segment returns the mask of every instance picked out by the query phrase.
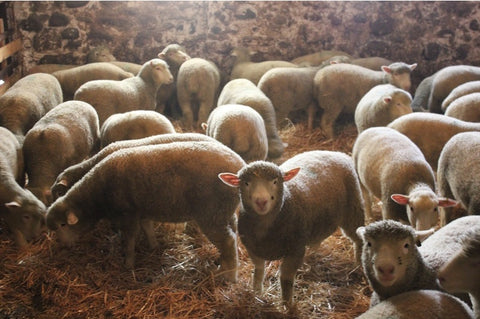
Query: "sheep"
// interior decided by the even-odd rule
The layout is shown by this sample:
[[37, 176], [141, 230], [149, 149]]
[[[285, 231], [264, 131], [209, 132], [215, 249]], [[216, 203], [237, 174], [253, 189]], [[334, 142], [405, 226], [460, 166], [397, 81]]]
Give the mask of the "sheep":
[[75, 92], [74, 99], [83, 101], [92, 105], [98, 113], [100, 126], [112, 114], [141, 109], [150, 110], [155, 110], [156, 106], [156, 92], [161, 85], [170, 83], [174, 80], [166, 62], [160, 59], [153, 59], [144, 63], [141, 70], [137, 76], [120, 81], [106, 80], [97, 80], [88, 82], [84, 84]]
[[67, 101], [57, 106], [40, 119], [26, 135], [23, 147], [23, 153], [28, 181], [27, 188], [48, 207], [53, 201], [50, 189], [58, 174], [68, 167], [81, 161], [97, 152], [99, 148], [99, 130], [98, 117], [94, 108], [87, 103], [80, 101]]
[[443, 101], [441, 105], [441, 109], [444, 113], [445, 112], [451, 103], [455, 100], [459, 98], [468, 94], [480, 92], [480, 80], [478, 81], [470, 81], [459, 85], [453, 89]]
[[473, 93], [462, 96], [450, 103], [444, 115], [465, 121], [472, 122], [480, 122], [480, 92], [476, 92], [478, 93]]
[[116, 141], [125, 140], [137, 139], [159, 134], [175, 133], [175, 128], [168, 118], [158, 112], [149, 110], [137, 110], [111, 115], [102, 125], [100, 133], [100, 147], [102, 148]]
[[419, 148], [404, 135], [390, 128], [384, 127], [372, 127], [359, 134], [353, 146], [352, 154], [362, 187], [365, 203], [366, 215], [371, 218], [371, 200], [374, 195], [382, 201], [382, 219], [391, 219], [409, 224], [418, 230], [426, 230], [438, 225], [438, 206], [445, 207], [457, 204], [451, 199], [438, 197], [435, 192], [435, 182], [434, 173]]
[[407, 136], [411, 140], [418, 146], [424, 155], [427, 161], [435, 172], [437, 169], [439, 156], [446, 142], [457, 133], [471, 131], [480, 131], [480, 123], [466, 122], [443, 115], [439, 114], [422, 112], [407, 114], [398, 118], [389, 124], [388, 127], [392, 128]]
[[[452, 197], [459, 201], [466, 210], [469, 215], [480, 215], [480, 178], [480, 159], [478, 155], [480, 154], [480, 132], [463, 132], [452, 137], [444, 146], [439, 157], [438, 164], [438, 175], [437, 173], [439, 193], [443, 196]], [[452, 221], [452, 208], [445, 208], [441, 213], [441, 224], [443, 226]]]
[[314, 66], [318, 66], [327, 60], [333, 57], [338, 56], [344, 56], [352, 59], [353, 57], [347, 53], [342, 51], [334, 50], [324, 50], [317, 52], [298, 57], [292, 60], [291, 62], [300, 66], [305, 67]]
[[355, 110], [354, 117], [356, 126], [359, 133], [370, 127], [381, 126], [386, 126], [395, 119], [401, 116], [412, 112], [411, 104], [412, 100], [410, 93], [406, 91], [389, 84], [382, 84], [374, 87], [363, 96], [359, 102]]
[[469, 293], [472, 303], [476, 319], [480, 318], [480, 274], [479, 270], [480, 260], [480, 228], [478, 227], [474, 229], [466, 231], [462, 238], [462, 245], [461, 250], [448, 261], [438, 272], [438, 277], [441, 287], [451, 293], [458, 292], [465, 292]]
[[29, 69], [27, 73], [27, 75], [33, 74], [36, 73], [46, 73], [51, 74], [57, 71], [70, 69], [71, 68], [77, 67], [79, 65], [63, 64], [39, 64], [41, 65], [36, 65]]
[[113, 55], [108, 47], [104, 46], [100, 45], [102, 46], [95, 47], [89, 50], [88, 55], [87, 53], [86, 59], [87, 63], [102, 62], [106, 62], [115, 61], [116, 59], [114, 55]]
[[356, 317], [356, 319], [383, 319], [387, 318], [404, 319], [412, 319], [410, 318], [423, 319], [441, 318], [448, 319], [474, 319], [473, 314], [471, 309], [461, 300], [451, 295], [444, 292], [433, 290], [418, 290], [414, 291], [410, 291], [396, 295], [379, 303], [361, 315]]
[[[180, 67], [178, 71], [177, 84], [177, 97], [179, 105], [182, 111], [183, 122], [184, 126], [191, 128], [200, 128], [202, 123], [207, 121], [208, 116], [215, 104], [217, 99], [220, 83], [220, 74], [218, 68], [213, 62], [200, 58], [193, 58], [184, 62]], [[194, 110], [198, 110], [196, 113]]]
[[258, 62], [252, 62], [250, 57], [254, 53], [246, 48], [238, 47], [233, 50], [232, 55], [236, 57], [235, 62], [231, 71], [230, 80], [239, 79], [241, 78], [250, 80], [252, 82], [257, 85], [262, 75], [266, 73], [270, 69], [278, 67], [284, 67], [297, 68], [298, 66], [297, 64], [285, 61], [277, 60], [266, 61]]
[[247, 163], [257, 160], [266, 160], [268, 149], [268, 143], [265, 126], [263, 119], [258, 112], [248, 106], [233, 104], [227, 104], [215, 108], [210, 114], [207, 123], [203, 123], [202, 126], [205, 130], [207, 135], [212, 137], [229, 147], [242, 157]]
[[[237, 281], [237, 245], [235, 231], [235, 211], [239, 205], [238, 190], [227, 187], [219, 181], [215, 182], [216, 176], [223, 171], [238, 170], [246, 164], [240, 156], [227, 147], [217, 142], [183, 142], [160, 145], [151, 145], [119, 150], [100, 162], [62, 197], [58, 198], [47, 210], [46, 221], [48, 228], [56, 233], [61, 243], [72, 246], [84, 232], [92, 228], [97, 221], [104, 218], [116, 222], [125, 238], [125, 266], [133, 269], [135, 256], [135, 239], [141, 225], [152, 248], [157, 247], [152, 221], [159, 221], [176, 223], [194, 220], [206, 236], [220, 251], [220, 270], [226, 280]], [[190, 157], [194, 160], [186, 160], [186, 156]]]
[[414, 94], [411, 106], [413, 111], [416, 112], [423, 112], [428, 111], [428, 100], [430, 93], [432, 85], [433, 80], [435, 76], [435, 74], [430, 76], [423, 79], [417, 87]]
[[203, 134], [195, 133], [172, 133], [170, 134], [162, 134], [135, 140], [130, 140], [120, 141], [110, 144], [90, 158], [75, 165], [70, 166], [58, 175], [55, 182], [51, 188], [52, 196], [56, 199], [64, 194], [92, 168], [107, 156], [119, 150], [140, 146], [162, 144], [177, 142], [192, 141], [204, 141], [217, 142], [216, 140]]
[[63, 96], [63, 101], [72, 100], [75, 93], [81, 85], [89, 81], [98, 80], [114, 80], [118, 81], [135, 76], [133, 74], [125, 71], [119, 67], [106, 62], [96, 62], [64, 70], [57, 71], [51, 74], [55, 76], [60, 83], [62, 88]]
[[402, 62], [397, 62], [382, 67], [382, 71], [375, 71], [355, 65], [347, 64], [336, 64], [328, 66], [319, 70], [314, 78], [314, 94], [319, 106], [323, 111], [320, 126], [325, 135], [329, 138], [333, 138], [334, 134], [334, 125], [337, 118], [341, 113], [347, 113], [354, 114], [356, 106], [360, 100], [370, 89], [376, 85], [389, 83], [407, 91], [411, 88], [410, 74], [418, 64], [409, 65]]
[[0, 127], [0, 166], [0, 217], [3, 218], [12, 233], [14, 241], [18, 247], [23, 247], [27, 245], [27, 242], [40, 236], [45, 227], [44, 220], [46, 209], [45, 205], [40, 201], [29, 191], [23, 188], [25, 179], [21, 146], [14, 134], [4, 127]]
[[258, 112], [262, 117], [264, 121], [268, 140], [268, 159], [274, 159], [278, 158], [283, 154], [285, 147], [279, 135], [277, 128], [275, 111], [271, 101], [254, 83], [246, 79], [234, 79], [236, 80], [229, 81], [223, 88], [219, 96], [217, 106], [220, 106], [226, 104], [239, 104], [249, 106]]
[[227, 172], [220, 174], [219, 178], [228, 185], [240, 189], [241, 204], [238, 222], [238, 233], [255, 267], [253, 282], [254, 291], [262, 294], [264, 275], [265, 260], [274, 260], [283, 259], [280, 269], [282, 299], [285, 304], [291, 305], [293, 300], [293, 287], [296, 271], [302, 264], [306, 246], [319, 243], [329, 236], [339, 227], [352, 240], [356, 259], [360, 260], [361, 241], [354, 231], [364, 224], [364, 212], [360, 186], [351, 158], [344, 153], [327, 151], [310, 151], [296, 155], [279, 166], [271, 162], [257, 161], [249, 164], [236, 174]]
[[44, 73], [35, 73], [24, 77], [19, 80], [0, 97], [0, 125], [8, 129], [15, 134], [20, 143], [23, 143], [24, 136], [42, 116], [46, 114], [51, 109], [63, 102], [61, 85], [54, 76]]
[[466, 82], [480, 80], [480, 67], [478, 67], [467, 65], [456, 65], [446, 67], [436, 72], [431, 85], [427, 108], [431, 113], [442, 113], [441, 106], [443, 101], [450, 93], [456, 87]]
[[312, 130], [314, 117], [317, 107], [313, 92], [313, 78], [320, 67], [308, 67], [304, 68], [274, 68], [266, 72], [261, 78], [257, 86], [271, 101], [275, 110], [277, 122], [278, 125], [288, 116], [290, 112], [303, 109], [307, 111], [308, 118], [307, 123], [308, 130]]
[[381, 67], [385, 65], [389, 65], [393, 63], [393, 61], [380, 57], [365, 57], [367, 58], [363, 58], [351, 59], [349, 63], [367, 68], [371, 70], [377, 71], [381, 70]]

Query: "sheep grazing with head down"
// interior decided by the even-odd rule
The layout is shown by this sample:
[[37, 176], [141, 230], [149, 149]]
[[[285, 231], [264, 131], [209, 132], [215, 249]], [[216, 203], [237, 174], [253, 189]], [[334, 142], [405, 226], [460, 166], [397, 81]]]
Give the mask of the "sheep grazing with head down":
[[410, 224], [418, 230], [425, 230], [436, 226], [438, 222], [438, 206], [446, 207], [456, 205], [455, 201], [445, 198], [439, 198], [435, 192], [435, 182], [434, 173], [419, 148], [404, 135], [390, 128], [384, 127], [372, 127], [359, 134], [353, 148], [352, 154], [361, 183], [364, 195], [367, 216], [371, 218], [371, 199], [373, 195], [382, 201], [382, 219], [392, 219]]
[[412, 227], [393, 220], [381, 220], [357, 229], [357, 235], [363, 240], [362, 261], [363, 270], [371, 287], [373, 290], [370, 305], [373, 306], [386, 299], [408, 291], [423, 289], [439, 289], [436, 279], [435, 272], [424, 262], [420, 253], [417, 248], [416, 244], [418, 237], [424, 234], [415, 231]]
[[166, 62], [160, 59], [152, 59], [144, 64], [138, 75], [121, 81], [105, 80], [97, 80], [88, 82], [82, 85], [75, 93], [74, 99], [83, 101], [92, 105], [98, 113], [100, 125], [112, 114], [141, 109], [150, 110], [155, 110], [156, 106], [156, 92], [161, 85], [170, 83], [174, 80]]
[[238, 231], [241, 239], [246, 248], [255, 267], [253, 283], [255, 292], [262, 293], [266, 260], [276, 260], [283, 259], [281, 266], [281, 287], [283, 301], [287, 304], [293, 304], [293, 286], [297, 269], [301, 266], [307, 245], [318, 244], [328, 237], [339, 227], [353, 242], [355, 255], [359, 261], [361, 241], [354, 231], [364, 223], [364, 214], [360, 186], [351, 158], [344, 153], [324, 151], [310, 151], [295, 156], [278, 166], [270, 162], [262, 161], [253, 162], [236, 173], [222, 173], [218, 177], [228, 185], [240, 189], [241, 206], [238, 223]]

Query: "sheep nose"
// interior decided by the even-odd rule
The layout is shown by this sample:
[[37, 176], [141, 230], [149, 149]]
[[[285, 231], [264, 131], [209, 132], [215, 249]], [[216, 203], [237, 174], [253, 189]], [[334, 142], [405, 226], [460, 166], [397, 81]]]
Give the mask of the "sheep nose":
[[386, 266], [379, 266], [378, 269], [379, 272], [384, 275], [392, 275], [394, 272], [394, 266], [392, 265], [388, 265]]
[[258, 207], [263, 211], [265, 208], [267, 204], [267, 200], [261, 199], [257, 199], [255, 202]]

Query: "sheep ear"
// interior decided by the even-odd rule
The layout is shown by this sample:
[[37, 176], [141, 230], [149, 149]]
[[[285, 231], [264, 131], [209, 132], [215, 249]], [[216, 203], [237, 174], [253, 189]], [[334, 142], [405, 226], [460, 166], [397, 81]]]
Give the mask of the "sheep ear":
[[56, 184], [61, 185], [65, 187], [68, 187], [68, 183], [66, 179], [63, 179], [61, 180]]
[[358, 237], [362, 239], [362, 241], [364, 241], [365, 235], [365, 227], [363, 226], [356, 228], [356, 233]]
[[391, 69], [387, 66], [381, 66], [381, 70], [385, 72], [390, 74], [392, 73]]
[[412, 71], [417, 67], [417, 63], [416, 63], [409, 65], [410, 71]]
[[300, 170], [300, 168], [298, 167], [293, 169], [292, 169], [284, 173], [283, 174], [283, 182], [288, 181], [290, 180], [297, 175]]
[[452, 207], [457, 205], [458, 203], [458, 202], [452, 199], [442, 197], [442, 198], [437, 199], [439, 200], [439, 202], [438, 206], [443, 207]]
[[218, 176], [222, 182], [223, 182], [227, 185], [233, 187], [239, 187], [240, 183], [240, 180], [238, 176], [232, 173], [220, 173]]
[[388, 96], [386, 97], [384, 97], [383, 100], [386, 104], [388, 104], [392, 101], [392, 97]]
[[13, 202], [9, 202], [4, 204], [5, 206], [6, 207], [10, 209], [11, 208], [16, 208], [21, 207], [21, 204], [17, 201], [11, 201]]
[[409, 196], [404, 195], [400, 194], [392, 194], [391, 197], [392, 200], [401, 205], [408, 205], [409, 201]]
[[157, 54], [158, 58], [163, 59], [167, 58], [166, 57], [165, 53], [163, 52], [159, 53], [158, 56]]
[[207, 123], [204, 122], [202, 123], [201, 124], [202, 129], [206, 131], [208, 127]]
[[67, 221], [68, 225], [74, 225], [78, 223], [78, 217], [71, 211], [70, 210], [67, 214]]

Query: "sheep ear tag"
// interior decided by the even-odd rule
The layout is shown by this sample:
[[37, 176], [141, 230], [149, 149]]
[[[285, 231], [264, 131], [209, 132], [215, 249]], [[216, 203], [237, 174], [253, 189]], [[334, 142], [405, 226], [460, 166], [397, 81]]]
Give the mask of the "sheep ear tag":
[[300, 170], [300, 168], [298, 167], [293, 169], [292, 169], [284, 173], [283, 174], [283, 181], [288, 181], [290, 180], [297, 175]]
[[240, 183], [240, 180], [237, 175], [230, 173], [220, 173], [218, 176], [221, 181], [223, 182], [227, 185], [233, 187], [239, 187]]
[[392, 194], [391, 197], [392, 200], [401, 205], [408, 205], [409, 201], [409, 197], [405, 195], [397, 194]]

